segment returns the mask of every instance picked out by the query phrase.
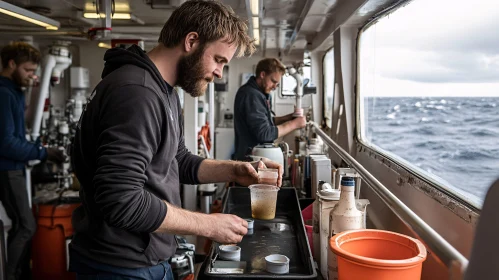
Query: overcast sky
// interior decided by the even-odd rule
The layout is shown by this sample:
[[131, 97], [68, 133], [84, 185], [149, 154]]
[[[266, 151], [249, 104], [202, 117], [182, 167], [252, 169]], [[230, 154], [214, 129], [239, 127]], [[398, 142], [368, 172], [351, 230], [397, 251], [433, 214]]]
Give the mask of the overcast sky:
[[415, 0], [384, 18], [364, 32], [361, 38], [360, 60], [361, 68], [361, 92], [368, 95], [385, 96], [401, 95], [406, 96], [499, 96], [499, 1], [495, 0]]

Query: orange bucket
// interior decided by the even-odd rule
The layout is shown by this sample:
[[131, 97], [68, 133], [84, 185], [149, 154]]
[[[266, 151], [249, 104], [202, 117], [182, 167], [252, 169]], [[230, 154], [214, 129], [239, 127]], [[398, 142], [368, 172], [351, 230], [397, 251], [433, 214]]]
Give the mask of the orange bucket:
[[75, 273], [67, 272], [67, 260], [66, 243], [73, 234], [73, 229], [71, 221], [72, 212], [81, 204], [77, 203], [75, 204], [62, 204], [58, 205], [48, 204], [40, 204], [33, 207], [34, 212], [37, 222], [37, 230], [32, 240], [32, 275], [35, 280], [55, 279], [66, 280], [72, 280], [76, 279]]
[[341, 232], [331, 238], [329, 244], [332, 251], [337, 255], [338, 269], [338, 279], [345, 280], [357, 280], [361, 279], [380, 280], [417, 280], [421, 279], [422, 264], [427, 255], [426, 248], [419, 240], [400, 234], [388, 231], [366, 229]]

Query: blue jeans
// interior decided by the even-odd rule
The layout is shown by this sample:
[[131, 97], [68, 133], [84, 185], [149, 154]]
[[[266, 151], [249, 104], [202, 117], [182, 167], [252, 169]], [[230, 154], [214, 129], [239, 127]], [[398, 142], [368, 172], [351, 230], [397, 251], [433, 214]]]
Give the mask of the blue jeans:
[[166, 261], [154, 266], [141, 268], [123, 268], [100, 263], [89, 259], [73, 251], [72, 250], [70, 261], [70, 271], [77, 273], [77, 280], [136, 280], [140, 279], [147, 280], [175, 280], [169, 263]]

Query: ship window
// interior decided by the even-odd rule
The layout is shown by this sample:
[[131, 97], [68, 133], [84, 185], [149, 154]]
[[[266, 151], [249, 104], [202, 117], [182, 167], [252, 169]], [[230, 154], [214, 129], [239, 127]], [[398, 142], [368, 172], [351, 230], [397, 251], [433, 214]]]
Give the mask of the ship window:
[[[280, 88], [281, 96], [296, 96], [297, 90], [297, 81], [291, 74], [287, 73], [282, 76]], [[310, 59], [306, 60], [305, 58], [304, 63], [309, 63], [303, 65], [300, 70], [299, 70], [303, 80], [307, 79], [311, 80], [311, 68]]]
[[283, 75], [281, 79], [281, 86], [280, 84], [281, 91], [281, 95], [284, 96], [295, 96], [296, 94], [296, 89], [297, 83], [295, 78], [290, 75], [290, 74], [287, 73]]
[[334, 57], [334, 50], [332, 47], [325, 55], [323, 61], [323, 78], [324, 98], [323, 102], [324, 106], [323, 105], [324, 120], [327, 127], [331, 128], [332, 126], [333, 107], [334, 93], [335, 76]]
[[499, 28], [499, 2], [479, 0], [473, 2], [472, 9], [468, 0], [414, 0], [372, 23], [368, 24], [361, 32], [358, 51], [359, 69], [359, 114], [358, 125], [361, 141], [395, 160], [439, 187], [480, 208], [489, 186], [499, 175], [499, 37], [496, 32]]

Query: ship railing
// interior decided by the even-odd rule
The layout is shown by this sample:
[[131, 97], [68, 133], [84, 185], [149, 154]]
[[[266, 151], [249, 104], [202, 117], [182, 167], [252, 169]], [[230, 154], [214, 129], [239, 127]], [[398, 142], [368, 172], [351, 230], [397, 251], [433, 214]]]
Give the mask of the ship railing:
[[426, 223], [382, 184], [347, 152], [342, 148], [321, 129], [318, 124], [312, 122], [310, 123], [315, 133], [323, 139], [324, 143], [340, 156], [348, 166], [357, 171], [362, 179], [402, 221], [412, 229], [441, 261], [448, 267], [449, 275], [449, 279], [453, 280], [462, 279], [468, 264], [468, 260], [431, 227]]

